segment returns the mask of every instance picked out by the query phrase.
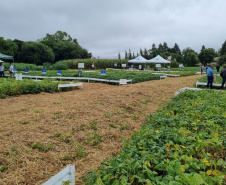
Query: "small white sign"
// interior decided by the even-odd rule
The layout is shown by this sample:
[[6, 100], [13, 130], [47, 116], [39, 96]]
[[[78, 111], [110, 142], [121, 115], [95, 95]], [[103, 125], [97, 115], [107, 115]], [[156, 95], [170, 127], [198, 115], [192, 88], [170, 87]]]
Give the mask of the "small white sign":
[[22, 73], [16, 73], [15, 75], [15, 79], [18, 80], [22, 80]]
[[75, 170], [75, 166], [74, 165], [70, 165], [68, 166], [54, 176], [42, 185], [62, 185], [64, 181], [68, 181], [68, 182], [70, 181], [69, 185], [74, 185], [75, 183], [75, 173], [74, 175]]
[[156, 68], [161, 68], [161, 64], [156, 64]]
[[126, 64], [122, 64], [122, 67], [126, 67]]
[[84, 68], [84, 63], [78, 63], [78, 68]]
[[120, 85], [124, 85], [127, 84], [127, 80], [125, 79], [120, 79], [119, 83]]

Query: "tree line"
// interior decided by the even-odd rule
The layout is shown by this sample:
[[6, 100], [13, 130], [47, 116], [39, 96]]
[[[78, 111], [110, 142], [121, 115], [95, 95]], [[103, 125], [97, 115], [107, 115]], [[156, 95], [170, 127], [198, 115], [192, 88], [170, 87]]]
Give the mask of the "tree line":
[[[128, 53], [125, 49], [125, 59], [133, 59], [139, 56], [140, 55], [147, 59], [155, 58], [158, 54], [159, 55], [166, 59], [171, 56], [171, 60], [184, 64], [186, 66], [194, 66], [200, 63], [204, 65], [206, 65], [212, 62], [214, 62], [213, 61], [215, 57], [219, 57], [219, 60], [216, 62], [220, 65], [226, 64], [226, 39], [218, 51], [216, 51], [212, 48], [206, 48], [203, 44], [199, 53], [195, 52], [194, 50], [189, 47], [186, 48], [181, 51], [178, 44], [176, 43], [175, 43], [173, 48], [168, 47], [167, 43], [165, 41], [162, 45], [162, 43], [159, 44], [157, 48], [153, 42], [151, 49], [140, 49], [139, 53], [137, 52], [136, 54], [129, 49]], [[118, 59], [121, 59], [120, 52], [118, 55]]]
[[[2, 37], [0, 37], [0, 52], [7, 55], [14, 56], [14, 60], [17, 62], [30, 63], [38, 65], [42, 65], [47, 62], [53, 64], [58, 61], [72, 59], [86, 59], [92, 57], [92, 53], [89, 53], [86, 49], [79, 45], [77, 39], [73, 39], [67, 32], [58, 31], [54, 34], [49, 34], [47, 33], [45, 37], [37, 40], [36, 42], [30, 41], [22, 41], [17, 39], [13, 40], [9, 39], [6, 40]], [[136, 54], [129, 49], [129, 52], [125, 51], [125, 55], [124, 59], [128, 60], [136, 57], [140, 55], [147, 59], [151, 59], [158, 55], [160, 55], [166, 59], [170, 56], [172, 61], [184, 64], [186, 66], [196, 66], [199, 62], [206, 65], [213, 62], [214, 57], [219, 57], [218, 63], [221, 65], [226, 64], [226, 39], [225, 41], [220, 49], [216, 51], [212, 48], [207, 48], [203, 45], [199, 53], [195, 52], [194, 50], [189, 47], [186, 48], [181, 51], [179, 46], [176, 42], [172, 48], [168, 47], [166, 42], [158, 44], [158, 48], [153, 42], [151, 49], [140, 49], [139, 53], [137, 52]], [[118, 55], [118, 59], [121, 59], [120, 52]]]
[[7, 55], [14, 56], [14, 60], [17, 62], [30, 63], [38, 65], [41, 65], [46, 62], [53, 64], [54, 63], [61, 60], [74, 59], [82, 59], [91, 58], [92, 54], [87, 51], [88, 50], [79, 45], [77, 39], [73, 39], [70, 35], [65, 32], [58, 31], [54, 34], [48, 34], [43, 38], [39, 39], [35, 42], [31, 41], [22, 41], [17, 39], [13, 40], [9, 39], [5, 40], [3, 37], [0, 37], [0, 52]]

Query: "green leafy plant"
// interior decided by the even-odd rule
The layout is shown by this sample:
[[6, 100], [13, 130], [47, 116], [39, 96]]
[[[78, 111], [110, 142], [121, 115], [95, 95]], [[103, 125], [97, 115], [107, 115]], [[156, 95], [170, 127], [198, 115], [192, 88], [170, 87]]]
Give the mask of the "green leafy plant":
[[68, 180], [66, 181], [62, 181], [62, 185], [70, 185], [71, 182], [72, 184], [72, 182]]
[[55, 147], [53, 147], [53, 144], [51, 144], [47, 145], [47, 146], [39, 142], [35, 142], [37, 143], [32, 143], [29, 145], [33, 148], [31, 149], [38, 149], [40, 151], [47, 152]]
[[97, 128], [97, 124], [99, 124], [95, 121], [89, 121], [89, 122], [91, 129], [95, 130], [96, 132]]
[[124, 141], [124, 149], [115, 157], [103, 161], [101, 166], [96, 170], [90, 172], [84, 179], [88, 185], [95, 184], [166, 184], [197, 184], [201, 185], [206, 184], [217, 185], [221, 185], [225, 184], [225, 160], [226, 142], [225, 138], [226, 122], [226, 92], [222, 91], [190, 91], [188, 90], [174, 97], [172, 102], [168, 104], [155, 114], [149, 117], [149, 120], [132, 136], [130, 141]]

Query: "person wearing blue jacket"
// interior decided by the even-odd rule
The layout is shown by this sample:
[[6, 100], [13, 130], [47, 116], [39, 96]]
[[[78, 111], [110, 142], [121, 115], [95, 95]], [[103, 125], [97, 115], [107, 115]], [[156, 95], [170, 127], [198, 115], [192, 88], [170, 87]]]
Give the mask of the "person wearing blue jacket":
[[212, 65], [207, 69], [206, 74], [207, 72], [207, 80], [208, 78], [207, 86], [205, 87], [209, 88], [209, 86], [211, 90], [212, 89], [212, 85], [214, 76], [213, 66]]

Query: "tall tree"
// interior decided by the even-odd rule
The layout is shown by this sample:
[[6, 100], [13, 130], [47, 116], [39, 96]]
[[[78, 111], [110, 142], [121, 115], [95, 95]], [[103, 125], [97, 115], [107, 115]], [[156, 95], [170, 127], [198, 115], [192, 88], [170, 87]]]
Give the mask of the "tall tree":
[[52, 50], [52, 49], [45, 45], [39, 42], [24, 42], [22, 46], [21, 51], [18, 56], [18, 60], [19, 60], [25, 63], [32, 63], [37, 65], [41, 65], [45, 62], [53, 63], [54, 59], [54, 54]]
[[152, 47], [151, 51], [152, 50], [153, 51], [157, 49], [155, 44], [153, 42]]
[[163, 48], [164, 52], [168, 52], [169, 48], [166, 42], [163, 43]]
[[173, 60], [175, 60], [179, 63], [183, 63], [183, 57], [179, 54], [175, 53], [171, 53], [172, 59]]
[[150, 55], [149, 58], [153, 58], [153, 57], [157, 56], [157, 49], [155, 43], [154, 44], [153, 42], [152, 47], [149, 51]]
[[120, 61], [121, 57], [120, 53], [118, 53], [118, 54], [118, 58]]
[[226, 54], [219, 57], [221, 58], [218, 60], [218, 64], [221, 65], [225, 65], [226, 63]]
[[[37, 40], [48, 46], [52, 49], [56, 57], [55, 56], [55, 61], [67, 59], [86, 58], [90, 58], [92, 57], [92, 53], [88, 53], [88, 51], [80, 46], [77, 41], [77, 39], [72, 39], [72, 37], [68, 34], [66, 32], [58, 31], [56, 33], [52, 35], [50, 34], [46, 34], [46, 36], [42, 39]], [[68, 50], [67, 48], [68, 46]]]
[[213, 48], [207, 48], [209, 49], [205, 49], [200, 52], [198, 56], [201, 63], [204, 63], [202, 64], [207, 65], [209, 63], [213, 62], [214, 57], [218, 56], [217, 55], [217, 54]]
[[18, 47], [17, 44], [15, 44], [12, 40], [8, 39], [6, 40], [2, 37], [0, 37], [0, 52], [4, 54], [12, 56], [16, 55], [18, 51]]
[[202, 45], [201, 51], [205, 49], [206, 49], [204, 45]]
[[184, 66], [195, 67], [195, 65], [199, 63], [198, 55], [194, 52], [190, 52], [186, 54], [183, 56], [183, 60], [184, 62], [182, 63], [186, 65]]
[[12, 41], [18, 46], [18, 49], [14, 56], [14, 60], [17, 61], [18, 60], [18, 56], [21, 52], [22, 46], [24, 42], [25, 41], [23, 41], [16, 39]]
[[125, 51], [125, 59], [128, 59], [128, 54], [126, 50]]
[[143, 56], [143, 52], [141, 48], [140, 49], [140, 55]]
[[148, 59], [148, 52], [146, 48], [144, 50], [144, 58]]
[[226, 54], [226, 39], [222, 45], [220, 52], [220, 54], [221, 56]]
[[132, 54], [130, 48], [129, 51], [129, 59], [132, 59]]
[[159, 53], [163, 53], [164, 51], [163, 45], [160, 43], [158, 47], [158, 51]]
[[194, 50], [189, 47], [188, 47], [184, 49], [183, 48], [182, 55], [185, 55], [189, 53], [196, 53]]
[[181, 55], [181, 51], [178, 44], [176, 42], [173, 48], [174, 52], [180, 55]]

